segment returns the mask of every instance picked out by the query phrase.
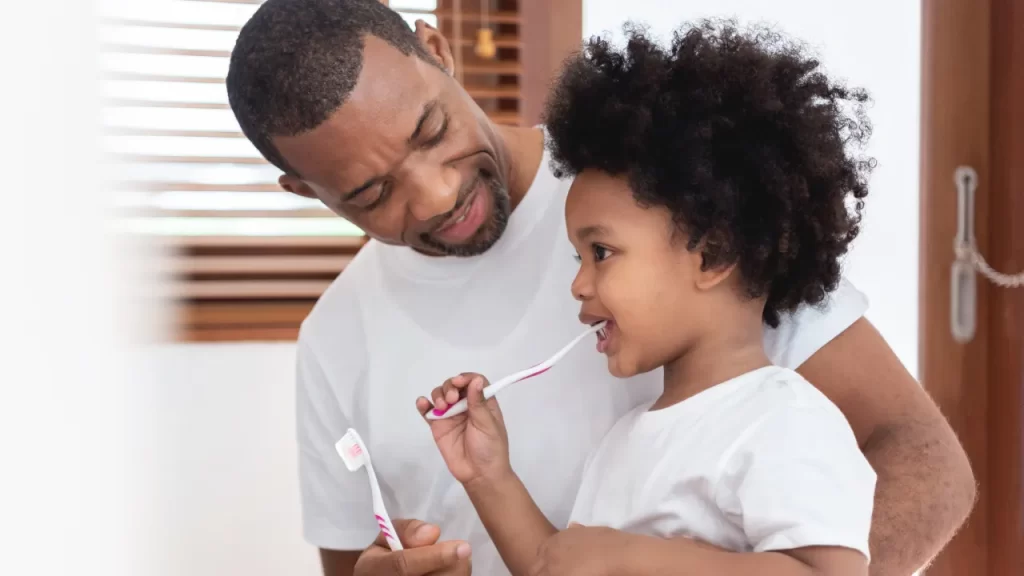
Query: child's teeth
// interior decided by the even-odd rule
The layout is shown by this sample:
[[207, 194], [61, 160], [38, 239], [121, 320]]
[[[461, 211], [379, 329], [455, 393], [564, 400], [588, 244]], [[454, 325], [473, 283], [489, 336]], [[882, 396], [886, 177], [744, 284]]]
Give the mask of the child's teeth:
[[462, 215], [456, 219], [456, 223], [459, 223], [465, 220], [466, 216], [466, 214], [464, 214]]

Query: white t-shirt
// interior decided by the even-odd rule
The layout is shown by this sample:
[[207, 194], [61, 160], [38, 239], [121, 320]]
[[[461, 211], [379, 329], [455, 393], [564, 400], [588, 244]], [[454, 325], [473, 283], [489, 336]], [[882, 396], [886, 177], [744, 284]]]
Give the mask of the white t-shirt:
[[648, 404], [635, 409], [617, 422], [587, 462], [570, 521], [666, 538], [686, 536], [739, 552], [765, 552], [812, 546], [840, 546], [855, 549], [870, 558], [868, 545], [876, 475], [860, 450], [848, 422], [838, 408], [795, 371], [768, 366], [710, 388], [678, 404], [650, 412]]
[[[459, 371], [476, 371], [496, 380], [548, 358], [582, 330], [577, 318], [579, 307], [569, 290], [578, 268], [565, 229], [564, 204], [571, 181], [555, 179], [546, 152], [533, 183], [511, 216], [506, 232], [485, 255], [466, 258], [426, 257], [409, 249], [369, 241], [322, 297], [303, 325], [298, 343], [297, 414], [304, 534], [308, 542], [320, 548], [350, 550], [365, 548], [377, 535], [366, 474], [348, 472], [332, 446], [352, 426], [369, 446], [388, 511], [393, 518], [415, 518], [441, 525], [443, 539], [467, 539], [473, 547], [474, 573], [482, 575], [508, 574], [462, 487], [451, 477], [414, 402]], [[509, 434], [512, 464], [540, 507], [555, 525], [566, 525], [586, 457], [621, 416], [661, 393], [661, 370], [623, 381], [612, 377], [594, 346], [580, 345], [545, 375], [506, 389], [499, 396]], [[765, 344], [774, 363], [795, 368], [864, 314], [867, 299], [846, 282], [833, 295], [829, 310], [803, 309], [777, 329], [766, 331]]]

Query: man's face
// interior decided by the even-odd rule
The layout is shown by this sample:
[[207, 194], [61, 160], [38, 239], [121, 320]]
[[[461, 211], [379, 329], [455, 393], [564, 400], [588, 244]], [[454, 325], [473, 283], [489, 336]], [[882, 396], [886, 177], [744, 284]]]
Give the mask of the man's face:
[[[510, 210], [507, 182], [507, 157], [493, 126], [472, 99], [448, 73], [414, 55], [405, 55], [379, 38], [366, 37], [362, 69], [353, 92], [339, 110], [314, 130], [297, 136], [274, 138], [274, 144], [299, 176], [283, 175], [281, 185], [295, 193], [320, 199], [331, 210], [362, 228], [368, 235], [387, 244], [406, 245], [428, 254], [467, 256], [487, 251], [505, 230]], [[436, 32], [420, 25], [418, 32], [442, 65], [451, 66], [447, 43]]]

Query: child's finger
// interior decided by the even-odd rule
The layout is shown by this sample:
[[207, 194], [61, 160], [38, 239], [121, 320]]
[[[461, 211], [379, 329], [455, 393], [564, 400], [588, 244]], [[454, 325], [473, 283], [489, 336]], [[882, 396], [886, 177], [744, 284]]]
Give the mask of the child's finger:
[[442, 411], [448, 409], [448, 403], [445, 399], [445, 394], [444, 385], [434, 388], [430, 396], [434, 407], [434, 408]]
[[465, 396], [465, 391], [475, 375], [471, 373], [463, 373], [447, 380], [442, 386], [443, 398], [447, 404], [453, 404], [457, 402]]
[[431, 403], [426, 397], [421, 397], [416, 400], [416, 405], [417, 409], [421, 416], [425, 416], [427, 412], [431, 410], [433, 407]]
[[443, 385], [444, 393], [444, 398], [446, 402], [452, 404], [458, 401], [460, 397], [460, 391], [454, 384], [449, 381], [449, 382]]

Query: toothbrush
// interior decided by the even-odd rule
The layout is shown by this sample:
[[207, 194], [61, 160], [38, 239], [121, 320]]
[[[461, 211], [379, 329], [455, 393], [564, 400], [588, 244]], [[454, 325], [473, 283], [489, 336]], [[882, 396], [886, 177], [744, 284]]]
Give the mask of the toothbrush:
[[349, 471], [354, 472], [363, 467], [367, 470], [372, 496], [374, 513], [378, 524], [392, 551], [398, 551], [403, 549], [401, 542], [395, 535], [396, 532], [383, 503], [378, 482], [371, 461], [369, 453], [364, 443], [356, 430], [349, 427], [346, 433], [335, 445], [336, 450], [345, 463]]
[[[491, 398], [504, 388], [510, 385], [539, 375], [547, 371], [559, 361], [584, 338], [603, 329], [607, 323], [603, 321], [590, 327], [575, 338], [550, 358], [542, 363], [508, 376], [484, 388], [483, 393], [485, 399]], [[446, 411], [435, 409], [426, 414], [427, 420], [437, 420], [449, 418], [465, 412], [468, 408], [467, 398], [463, 398], [450, 406]]]

